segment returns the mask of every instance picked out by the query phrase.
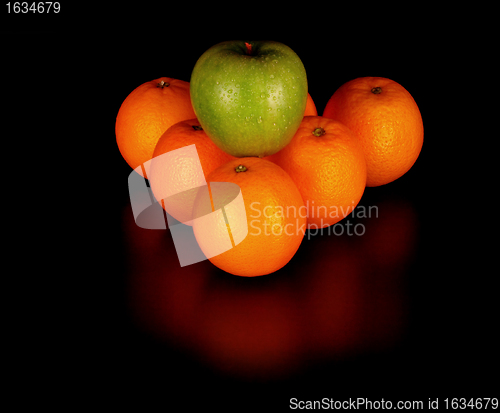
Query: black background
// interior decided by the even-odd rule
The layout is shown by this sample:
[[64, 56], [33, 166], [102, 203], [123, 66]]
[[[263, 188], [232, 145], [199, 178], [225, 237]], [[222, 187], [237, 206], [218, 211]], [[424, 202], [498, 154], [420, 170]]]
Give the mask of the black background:
[[[156, 402], [164, 408], [197, 406], [241, 409], [252, 406], [288, 410], [290, 397], [305, 400], [364, 398], [375, 400], [424, 400], [451, 397], [498, 397], [498, 306], [492, 299], [496, 268], [487, 265], [491, 255], [486, 236], [475, 231], [490, 224], [491, 218], [477, 218], [487, 200], [475, 197], [474, 183], [462, 180], [457, 144], [461, 140], [460, 129], [451, 129], [450, 105], [456, 100], [454, 72], [449, 65], [460, 51], [445, 37], [428, 37], [434, 21], [390, 24], [377, 12], [377, 19], [332, 16], [296, 17], [272, 33], [265, 30], [265, 22], [249, 32], [222, 31], [223, 17], [212, 27], [200, 13], [149, 12], [142, 9], [136, 18], [142, 21], [140, 28], [133, 26], [134, 12], [77, 13], [74, 7], [64, 18], [27, 24], [18, 17], [4, 34], [7, 75], [15, 97], [8, 116], [25, 126], [27, 139], [18, 138], [18, 150], [26, 149], [41, 163], [36, 172], [47, 171], [58, 185], [37, 186], [37, 199], [51, 200], [46, 215], [39, 213], [35, 222], [57, 238], [57, 254], [50, 247], [41, 261], [43, 268], [56, 268], [42, 303], [24, 319], [37, 333], [36, 346], [24, 341], [32, 360], [27, 369], [41, 380], [29, 381], [30, 386], [43, 381], [44, 371], [58, 372], [51, 388], [64, 388], [75, 404], [103, 400], [112, 405]], [[129, 283], [140, 259], [133, 256], [124, 222], [133, 223], [129, 207], [127, 180], [130, 170], [117, 149], [113, 126], [121, 103], [136, 86], [163, 75], [188, 81], [197, 58], [212, 45], [224, 40], [246, 37], [277, 40], [289, 45], [301, 58], [306, 69], [310, 92], [320, 115], [332, 93], [346, 81], [363, 76], [386, 76], [405, 86], [420, 107], [424, 123], [424, 147], [415, 165], [405, 176], [387, 186], [366, 189], [361, 205], [405, 205], [410, 216], [411, 248], [400, 265], [389, 273], [398, 280], [405, 310], [399, 341], [373, 351], [369, 345], [349, 356], [339, 355], [304, 364], [296, 372], [277, 378], [250, 378], [227, 373], [200, 357], [152, 334], [134, 319], [129, 296]], [[255, 279], [235, 279], [217, 271], [210, 272], [210, 294], [244, 288], [279, 290], [281, 285], [297, 290], [308, 281], [310, 259], [322, 238], [305, 241], [292, 261], [277, 274]], [[370, 269], [370, 257], [356, 256], [365, 265], [363, 280], [386, 276], [385, 267]], [[328, 242], [355, 253], [361, 241], [332, 236]], [[179, 263], [144, 257], [158, 271], [168, 271]], [[146, 240], [152, 236], [144, 229], [139, 238]], [[406, 233], [393, 222], [394, 234]], [[45, 395], [57, 401], [57, 390]], [[41, 238], [36, 249], [46, 251]], [[20, 113], [31, 112], [29, 123]], [[161, 242], [170, 243], [166, 230]], [[48, 306], [50, 317], [40, 316]], [[113, 21], [112, 28], [102, 22]], [[391, 242], [390, 230], [385, 239]]]

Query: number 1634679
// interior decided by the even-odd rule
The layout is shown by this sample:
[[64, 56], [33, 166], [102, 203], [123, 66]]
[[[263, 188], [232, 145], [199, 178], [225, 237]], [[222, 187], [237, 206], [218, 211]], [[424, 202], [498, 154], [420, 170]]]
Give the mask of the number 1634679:
[[499, 402], [497, 398], [473, 398], [469, 399], [463, 398], [445, 398], [445, 408], [447, 409], [451, 408], [452, 409], [498, 409], [499, 405]]
[[59, 2], [10, 2], [6, 3], [8, 13], [13, 13], [17, 14], [22, 13], [22, 14], [33, 13], [59, 13], [61, 8]]

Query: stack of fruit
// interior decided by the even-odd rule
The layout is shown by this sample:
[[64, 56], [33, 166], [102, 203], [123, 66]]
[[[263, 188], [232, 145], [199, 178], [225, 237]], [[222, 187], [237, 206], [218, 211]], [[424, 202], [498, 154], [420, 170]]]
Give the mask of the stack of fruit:
[[[287, 45], [269, 41], [261, 42], [227, 41], [211, 47], [198, 60], [193, 70], [190, 83], [166, 77], [147, 82], [134, 90], [125, 100], [119, 110], [116, 122], [116, 137], [121, 154], [133, 169], [164, 154], [194, 144], [208, 185], [212, 182], [230, 182], [238, 185], [244, 201], [248, 233], [244, 239], [225, 252], [210, 258], [211, 262], [224, 271], [241, 276], [256, 276], [272, 273], [287, 264], [298, 249], [306, 229], [327, 227], [337, 223], [351, 213], [359, 202], [366, 186], [380, 186], [396, 180], [410, 169], [419, 155], [423, 142], [423, 124], [419, 109], [409, 92], [396, 82], [386, 78], [376, 77], [357, 78], [342, 85], [328, 101], [322, 116], [317, 116], [317, 110], [308, 92], [306, 71], [299, 57]], [[173, 159], [167, 168], [151, 168], [149, 178], [153, 192], [166, 211], [183, 222], [193, 225], [193, 229], [202, 250], [214, 242], [197, 224], [198, 220], [190, 220], [197, 201], [175, 198], [182, 203], [184, 216], [180, 219], [174, 215], [179, 208], [164, 201], [164, 187], [180, 186], [193, 180], [192, 170], [183, 159]], [[218, 224], [230, 234], [238, 229], [228, 224], [228, 217], [224, 215]]]

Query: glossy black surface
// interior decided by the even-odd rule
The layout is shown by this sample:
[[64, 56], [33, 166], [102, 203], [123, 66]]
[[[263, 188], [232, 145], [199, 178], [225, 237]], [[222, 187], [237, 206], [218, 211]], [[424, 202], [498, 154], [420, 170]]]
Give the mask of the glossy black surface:
[[[309, 90], [320, 114], [333, 92], [346, 81], [362, 76], [383, 76], [398, 81], [412, 94], [420, 108], [424, 123], [424, 146], [415, 166], [402, 178], [383, 187], [367, 188], [359, 206], [372, 210], [372, 216], [349, 218], [343, 224], [365, 229], [362, 236], [327, 233], [306, 237], [292, 261], [275, 274], [251, 279], [236, 277], [218, 270], [207, 261], [180, 268], [168, 230], [145, 230], [135, 226], [128, 196], [127, 178], [131, 171], [115, 146], [114, 123], [120, 104], [136, 86], [163, 75], [188, 81], [196, 60], [209, 46], [232, 37], [172, 37], [148, 39], [148, 34], [125, 36], [119, 33], [98, 35], [87, 30], [71, 37], [71, 48], [62, 34], [8, 36], [12, 74], [25, 86], [33, 74], [27, 60], [15, 60], [28, 40], [36, 43], [47, 68], [39, 71], [45, 95], [57, 98], [57, 104], [44, 118], [43, 126], [59, 126], [56, 157], [58, 169], [50, 169], [63, 188], [66, 202], [53, 222], [65, 229], [62, 245], [77, 256], [64, 266], [63, 278], [52, 302], [62, 301], [50, 322], [56, 324], [59, 335], [44, 334], [55, 357], [36, 357], [63, 365], [64, 382], [90, 401], [96, 393], [119, 405], [129, 399], [158, 401], [166, 407], [254, 407], [287, 410], [292, 397], [301, 400], [368, 398], [375, 400], [424, 400], [437, 397], [495, 397], [498, 381], [490, 377], [498, 368], [498, 306], [493, 299], [496, 268], [484, 264], [492, 261], [491, 232], [476, 233], [476, 229], [492, 226], [492, 218], [481, 222], [478, 215], [487, 205], [483, 197], [470, 198], [474, 181], [457, 186], [454, 161], [461, 137], [449, 131], [450, 116], [442, 110], [452, 98], [441, 85], [446, 71], [435, 67], [436, 50], [416, 39], [400, 50], [398, 35], [352, 47], [334, 39], [313, 36], [302, 39], [273, 37], [291, 47], [303, 61], [308, 76]], [[47, 101], [39, 90], [37, 96], [37, 108]], [[62, 179], [71, 172], [72, 181]]]

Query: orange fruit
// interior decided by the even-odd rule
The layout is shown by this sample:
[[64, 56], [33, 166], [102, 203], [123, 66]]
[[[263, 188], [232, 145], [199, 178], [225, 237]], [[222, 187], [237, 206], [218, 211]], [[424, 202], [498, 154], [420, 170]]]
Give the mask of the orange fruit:
[[[191, 225], [193, 203], [199, 187], [205, 184], [205, 180], [209, 173], [218, 167], [235, 158], [219, 149], [206, 134], [197, 119], [191, 119], [176, 123], [166, 130], [157, 142], [149, 168], [146, 172], [150, 179], [150, 185], [156, 199], [168, 213], [179, 221]], [[184, 148], [194, 144], [197, 152], [175, 151], [179, 149]], [[161, 157], [165, 154], [170, 156]], [[198, 168], [201, 163], [201, 170]]]
[[304, 112], [304, 116], [316, 116], [318, 115], [316, 107], [312, 98], [310, 94], [308, 93], [307, 97], [305, 113]]
[[417, 105], [410, 93], [401, 85], [390, 79], [379, 77], [364, 77], [352, 80], [344, 84], [335, 92], [326, 105], [323, 116], [329, 118], [337, 120], [349, 127], [361, 140], [367, 164], [367, 186], [373, 187], [383, 185], [393, 181], [405, 174], [413, 165], [419, 156], [423, 143], [423, 124], [421, 114]]
[[[277, 271], [289, 262], [301, 244], [305, 232], [306, 218], [302, 197], [294, 182], [284, 170], [272, 162], [256, 157], [246, 157], [230, 161], [212, 172], [207, 178], [211, 193], [209, 199], [206, 193], [198, 196], [195, 206], [196, 216], [200, 216], [198, 208], [203, 208], [203, 204], [213, 205], [208, 212], [223, 210], [219, 217], [212, 213], [213, 221], [208, 225], [200, 219], [193, 220], [193, 230], [201, 249], [215, 266], [231, 274], [242, 276], [259, 276]], [[219, 193], [214, 195], [215, 184], [227, 182], [238, 185], [243, 199], [244, 208], [237, 209], [231, 202], [235, 194], [227, 195]], [[228, 231], [231, 239], [230, 248], [216, 256], [211, 256], [215, 246], [217, 251], [224, 251], [223, 247], [219, 248], [227, 237]]]
[[299, 128], [289, 144], [279, 152], [267, 158], [283, 168], [297, 185], [307, 208], [307, 218], [308, 228], [322, 228], [335, 224], [352, 212], [360, 200], [364, 191], [366, 182], [366, 165], [362, 148], [357, 138], [351, 130], [339, 122], [319, 116], [306, 116], [303, 120]]
[[172, 125], [182, 120], [196, 118], [191, 104], [189, 86], [190, 82], [164, 77], [143, 83], [132, 91], [123, 102], [117, 114], [115, 129], [117, 143], [121, 154], [130, 167], [134, 169], [151, 159], [156, 144], [161, 135]]

